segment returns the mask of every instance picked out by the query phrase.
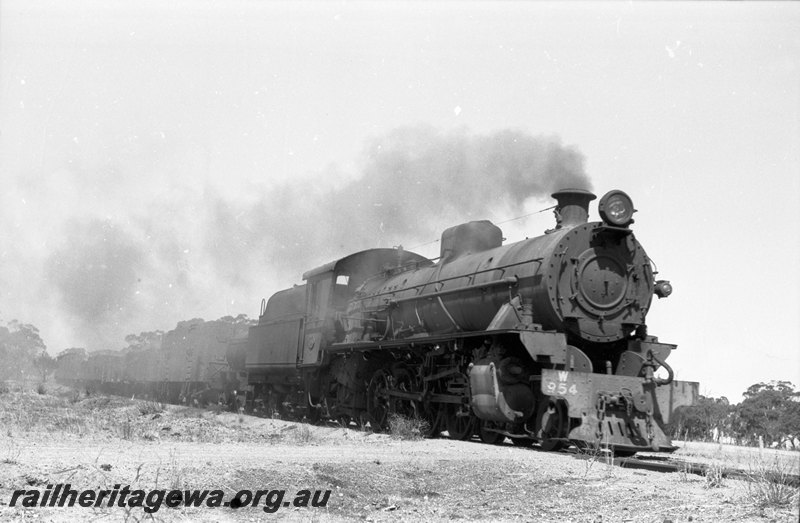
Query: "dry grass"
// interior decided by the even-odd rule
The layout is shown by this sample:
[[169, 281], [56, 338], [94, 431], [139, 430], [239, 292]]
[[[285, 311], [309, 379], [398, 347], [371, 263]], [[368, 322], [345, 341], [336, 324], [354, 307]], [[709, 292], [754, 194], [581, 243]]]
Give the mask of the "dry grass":
[[413, 441], [423, 439], [429, 428], [428, 422], [423, 419], [403, 416], [398, 414], [391, 414], [389, 418], [389, 432], [392, 438], [396, 439]]
[[363, 441], [369, 436], [373, 441], [377, 436], [348, 429], [309, 425], [280, 420], [273, 420], [227, 412], [172, 405], [150, 400], [136, 400], [98, 394], [86, 395], [79, 391], [62, 387], [41, 395], [33, 391], [13, 391], [0, 396], [0, 425], [8, 438], [46, 436], [73, 439], [164, 442], [171, 441], [211, 443], [257, 442], [271, 445], [280, 444], [303, 446], [323, 444], [339, 444]]
[[800, 503], [800, 495], [797, 486], [791, 483], [796, 480], [796, 472], [784, 462], [775, 458], [771, 460], [766, 459], [754, 460], [750, 465], [747, 475], [749, 480], [746, 485], [747, 491], [746, 497], [750, 502], [759, 507], [783, 507]]
[[[8, 490], [19, 485], [65, 482], [84, 488], [112, 488], [114, 484], [130, 485], [130, 489], [222, 489], [228, 500], [237, 490], [261, 487], [284, 488], [291, 492], [303, 488], [332, 489], [331, 503], [326, 509], [299, 511], [287, 508], [278, 515], [291, 520], [368, 520], [439, 521], [480, 519], [491, 521], [687, 521], [690, 516], [697, 521], [753, 521], [753, 509], [737, 497], [745, 483], [733, 480], [714, 490], [705, 489], [702, 478], [684, 483], [675, 475], [615, 468], [613, 477], [602, 476], [605, 452], [588, 451], [593, 460], [588, 481], [580, 478], [587, 464], [570, 455], [536, 452], [507, 445], [497, 446], [447, 440], [397, 441], [386, 435], [368, 436], [381, 439], [382, 445], [348, 445], [334, 449], [323, 440], [328, 434], [357, 433], [343, 429], [298, 425], [279, 420], [255, 420], [271, 434], [279, 434], [280, 446], [258, 444], [242, 445], [150, 444], [139, 440], [116, 445], [95, 441], [77, 458], [66, 460], [54, 468], [24, 452], [19, 465], [0, 467], [0, 482], [8, 489], [0, 492], [0, 498], [8, 500]], [[54, 514], [85, 519], [182, 521], [231, 519], [258, 520], [265, 515], [260, 509], [243, 509], [237, 512], [204, 508], [162, 509], [151, 516], [138, 507], [59, 511], [34, 510], [30, 516], [47, 519]], [[767, 521], [790, 521], [782, 510], [767, 509]], [[187, 410], [168, 421], [199, 419]], [[12, 509], [0, 506], [0, 520], [13, 519]], [[238, 424], [238, 416], [226, 414], [227, 423]], [[285, 458], [295, 453], [307, 456], [302, 460]], [[321, 449], [302, 447], [320, 441]], [[84, 447], [83, 442], [72, 441], [72, 446]], [[164, 418], [174, 411], [168, 406]], [[245, 424], [254, 422], [246, 416]]]
[[692, 465], [688, 462], [682, 462], [678, 464], [678, 470], [679, 476], [682, 482], [688, 482], [690, 478], [693, 473]]
[[26, 436], [40, 434], [58, 434], [64, 437], [118, 439], [129, 441], [142, 440], [156, 441], [166, 438], [188, 441], [210, 442], [223, 441], [246, 441], [263, 437], [257, 433], [240, 424], [227, 423], [220, 417], [210, 412], [192, 408], [167, 405], [156, 401], [134, 400], [110, 396], [96, 395], [85, 396], [79, 390], [63, 389], [44, 394], [28, 391], [12, 391], [0, 396], [0, 423], [7, 437]]
[[18, 444], [12, 440], [5, 443], [2, 455], [2, 463], [7, 464], [18, 464], [22, 449], [19, 444]]
[[614, 457], [612, 452], [607, 446], [597, 442], [578, 448], [578, 455], [583, 461], [583, 473], [581, 477], [584, 481], [588, 479], [596, 464], [601, 463], [604, 465], [602, 472], [603, 477], [607, 478], [613, 475], [614, 471]]
[[150, 415], [159, 414], [165, 411], [165, 404], [157, 401], [147, 400], [143, 400], [145, 401], [140, 401], [138, 405], [139, 411], [142, 415]]
[[[750, 521], [755, 507], [777, 521], [797, 520], [797, 489], [774, 479], [796, 472], [799, 453], [752, 452], [726, 446], [693, 444], [678, 454], [688, 461], [715, 461], [719, 472], [744, 456], [751, 458], [749, 483], [732, 478], [718, 482], [713, 469], [704, 478], [686, 473], [672, 475], [611, 467], [611, 456], [601, 445], [583, 449], [581, 462], [569, 455], [532, 452], [509, 445], [491, 446], [442, 440], [421, 440], [426, 428], [418, 419], [392, 418], [391, 435], [377, 435], [340, 428], [318, 426], [118, 398], [53, 391], [43, 394], [15, 391], [0, 395], [0, 423], [12, 437], [0, 440], [0, 481], [7, 489], [19, 485], [62, 482], [108, 488], [116, 484], [130, 484], [132, 488], [222, 488], [228, 494], [257, 485], [279, 485], [335, 489], [331, 513], [350, 518], [397, 516], [405, 520], [468, 518], [479, 514], [487, 520], [534, 519], [533, 509], [541, 519], [586, 521], [602, 512], [603, 521], [626, 521], [634, 511], [647, 521], [680, 520], [703, 513], [708, 520]], [[93, 454], [84, 461], [66, 463], [56, 471], [37, 462], [26, 445], [29, 440], [55, 440], [104, 453], [99, 462]], [[239, 451], [239, 444], [254, 453], [266, 451], [272, 460], [224, 464], [215, 455], [220, 451]], [[209, 511], [157, 513], [156, 519], [209, 517]], [[264, 468], [263, 462], [278, 463], [292, 452], [310, 456], [305, 463], [285, 463]], [[113, 513], [128, 520], [152, 519], [139, 509]], [[445, 454], [453, 447], [458, 447], [458, 454]], [[338, 460], [339, 453], [346, 453], [347, 460]], [[0, 520], [8, 513], [0, 506]], [[308, 466], [321, 460], [320, 467]], [[362, 444], [375, 440], [379, 445]]]
[[716, 443], [688, 442], [681, 444], [681, 450], [676, 452], [676, 457], [705, 463], [704, 487], [708, 489], [724, 488], [728, 482], [724, 478], [726, 469], [743, 472], [746, 479], [741, 485], [740, 501], [744, 504], [754, 506], [760, 509], [793, 510], [796, 514], [800, 509], [800, 490], [795, 483], [800, 472], [800, 452], [777, 449], [763, 449], [720, 444]]
[[766, 460], [770, 461], [777, 460], [796, 475], [800, 464], [800, 452], [796, 451], [777, 449], [760, 449], [756, 447], [744, 447], [719, 443], [699, 442], [687, 442], [675, 441], [674, 443], [680, 447], [674, 454], [676, 458], [702, 462], [717, 461], [722, 461], [731, 468], [747, 470], [754, 461]]
[[296, 444], [303, 445], [310, 445], [316, 443], [318, 439], [315, 434], [311, 427], [307, 425], [300, 425], [293, 430], [289, 432], [293, 435], [293, 440]]
[[721, 488], [724, 484], [724, 468], [722, 464], [718, 462], [715, 462], [708, 465], [705, 470], [703, 475], [705, 479], [705, 488], [709, 489], [712, 488]]

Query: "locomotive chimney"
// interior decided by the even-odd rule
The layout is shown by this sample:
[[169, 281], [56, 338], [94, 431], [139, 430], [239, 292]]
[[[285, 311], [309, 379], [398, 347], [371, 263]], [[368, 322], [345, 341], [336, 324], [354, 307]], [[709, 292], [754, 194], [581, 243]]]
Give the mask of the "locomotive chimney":
[[556, 192], [551, 196], [558, 201], [555, 211], [557, 224], [556, 229], [584, 224], [588, 221], [588, 210], [589, 202], [597, 198], [595, 195], [589, 191], [581, 189], [563, 189]]

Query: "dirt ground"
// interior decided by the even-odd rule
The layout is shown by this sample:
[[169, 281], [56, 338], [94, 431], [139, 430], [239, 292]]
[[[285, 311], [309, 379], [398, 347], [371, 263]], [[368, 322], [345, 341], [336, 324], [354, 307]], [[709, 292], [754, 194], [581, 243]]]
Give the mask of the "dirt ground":
[[[53, 393], [13, 392], [0, 393], [0, 520], [5, 521], [119, 521], [253, 521], [265, 519], [328, 521], [353, 520], [380, 521], [436, 521], [445, 520], [627, 522], [798, 521], [798, 493], [790, 488], [790, 503], [775, 503], [759, 493], [760, 483], [679, 472], [663, 473], [614, 467], [600, 454], [547, 453], [512, 446], [452, 441], [447, 439], [411, 440], [343, 428], [318, 426], [125, 399], [82, 395], [60, 388]], [[153, 489], [219, 489], [229, 501], [239, 490], [287, 491], [273, 514], [265, 512], [263, 503], [256, 507], [163, 507], [150, 514], [139, 507], [33, 507], [9, 506], [15, 489], [45, 489], [58, 483], [69, 483], [72, 489]], [[783, 470], [797, 466], [800, 454], [689, 443], [676, 456], [747, 470], [763, 465]], [[290, 503], [301, 490], [331, 490], [326, 506], [297, 508]]]

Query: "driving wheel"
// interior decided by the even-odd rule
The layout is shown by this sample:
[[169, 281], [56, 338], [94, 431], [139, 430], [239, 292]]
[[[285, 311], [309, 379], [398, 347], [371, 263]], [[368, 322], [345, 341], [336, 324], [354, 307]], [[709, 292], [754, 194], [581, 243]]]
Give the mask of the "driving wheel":
[[389, 377], [384, 370], [380, 369], [373, 374], [367, 387], [367, 412], [373, 432], [379, 432], [388, 426], [389, 402], [388, 389], [389, 391]]

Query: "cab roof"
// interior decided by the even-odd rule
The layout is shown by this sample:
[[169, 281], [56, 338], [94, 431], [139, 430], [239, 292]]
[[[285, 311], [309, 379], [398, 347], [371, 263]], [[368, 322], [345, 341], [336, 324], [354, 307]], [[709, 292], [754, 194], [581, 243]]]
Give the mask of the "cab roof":
[[346, 274], [352, 276], [359, 276], [363, 279], [389, 269], [411, 264], [428, 265], [433, 263], [428, 259], [418, 254], [400, 249], [386, 248], [377, 248], [358, 252], [320, 266], [303, 274], [303, 280], [309, 280], [316, 279], [322, 275], [332, 272], [336, 274]]

